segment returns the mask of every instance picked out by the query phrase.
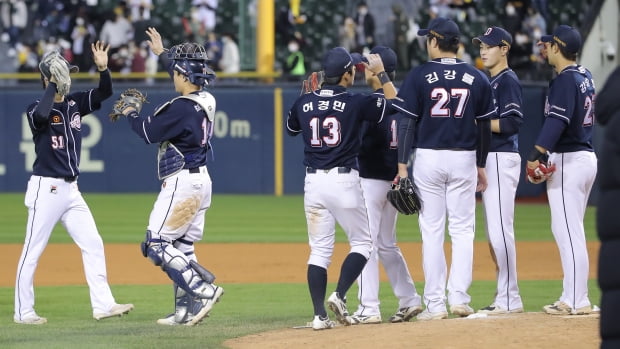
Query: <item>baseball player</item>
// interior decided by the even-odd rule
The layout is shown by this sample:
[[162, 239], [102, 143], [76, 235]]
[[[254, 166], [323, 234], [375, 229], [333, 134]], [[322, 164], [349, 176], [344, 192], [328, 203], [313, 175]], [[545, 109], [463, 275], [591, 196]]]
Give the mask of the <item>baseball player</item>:
[[[351, 55], [343, 47], [336, 47], [326, 53], [322, 61], [325, 81], [321, 89], [300, 96], [290, 109], [287, 121], [287, 131], [290, 136], [302, 135], [304, 144], [304, 163], [306, 170], [304, 189], [304, 205], [311, 251], [308, 261], [307, 275], [310, 293], [314, 309], [313, 330], [331, 329], [335, 324], [327, 315], [324, 303], [326, 293], [327, 269], [331, 262], [335, 239], [335, 223], [340, 224], [349, 240], [350, 250], [342, 265], [336, 290], [329, 296], [327, 303], [339, 322], [345, 325], [352, 325], [346, 305], [346, 293], [359, 275], [371, 254], [372, 246], [367, 211], [360, 183], [357, 157], [361, 146], [359, 130], [363, 121], [378, 123], [382, 120], [390, 103], [381, 95], [352, 94], [346, 90], [353, 84], [356, 70], [355, 64], [361, 63], [361, 55]], [[378, 75], [387, 98], [395, 98], [396, 90], [385, 72], [380, 56], [368, 55], [365, 68]]]
[[597, 170], [597, 158], [592, 147], [592, 128], [594, 121], [594, 106], [595, 86], [590, 72], [583, 66], [576, 64], [577, 55], [581, 47], [581, 37], [577, 29], [564, 25], [559, 25], [552, 34], [540, 37], [543, 47], [542, 51], [548, 62], [558, 74], [549, 84], [549, 90], [545, 106], [545, 118], [542, 128], [528, 159], [527, 166], [530, 179], [533, 172], [549, 163], [554, 165], [556, 170], [547, 180], [547, 194], [551, 211], [551, 229], [559, 249], [563, 272], [563, 290], [559, 300], [543, 308], [547, 314], [571, 315], [588, 314], [592, 311], [588, 293], [589, 262], [583, 220], [590, 192], [594, 182]]
[[[387, 200], [386, 193], [391, 187], [397, 168], [397, 130], [401, 117], [401, 113], [390, 113], [380, 123], [364, 122], [362, 134], [362, 145], [358, 156], [360, 181], [368, 210], [368, 217], [373, 245], [373, 250], [364, 269], [358, 278], [358, 291], [359, 305], [357, 310], [352, 316], [353, 324], [372, 324], [382, 322], [379, 304], [379, 260], [383, 264], [394, 293], [399, 300], [399, 310], [390, 318], [390, 322], [400, 322], [407, 321], [422, 311], [421, 298], [418, 294], [404, 258], [396, 242], [396, 227], [397, 211]], [[395, 52], [386, 46], [375, 46], [369, 53], [380, 55], [386, 72], [394, 80], [397, 61]], [[368, 70], [364, 70], [366, 83], [372, 87], [376, 96], [383, 96], [382, 86], [376, 75]]]
[[48, 321], [35, 313], [33, 280], [38, 261], [45, 248], [56, 223], [60, 220], [68, 233], [81, 250], [85, 276], [89, 287], [93, 317], [98, 320], [127, 313], [133, 309], [133, 304], [116, 304], [108, 283], [103, 241], [97, 230], [94, 219], [78, 188], [77, 182], [81, 149], [81, 118], [99, 109], [103, 101], [112, 95], [112, 83], [110, 73], [107, 67], [109, 46], [99, 41], [91, 45], [94, 62], [100, 74], [99, 86], [91, 90], [69, 94], [70, 82], [69, 72], [77, 72], [78, 68], [71, 65], [56, 51], [46, 53], [39, 65], [45, 91], [42, 98], [28, 106], [26, 116], [33, 135], [36, 157], [25, 197], [25, 204], [28, 209], [28, 216], [26, 236], [16, 275], [14, 322], [21, 324], [43, 324]]
[[[160, 106], [149, 116], [139, 115], [135, 109], [129, 106], [124, 112], [132, 129], [148, 144], [159, 143], [158, 162], [158, 175], [163, 184], [150, 216], [145, 240], [142, 244], [142, 251], [156, 266], [160, 266], [173, 282], [175, 297], [175, 312], [157, 321], [160, 325], [196, 325], [206, 317], [224, 292], [223, 288], [213, 284], [214, 276], [197, 262], [193, 243], [202, 239], [203, 234], [205, 214], [211, 203], [212, 183], [206, 164], [212, 133], [216, 102], [211, 94], [203, 90], [215, 77], [214, 72], [207, 66], [208, 58], [204, 47], [195, 43], [184, 43], [173, 47], [166, 52], [169, 59], [168, 71], [180, 96]], [[155, 28], [148, 28], [146, 32], [150, 39], [148, 43], [154, 53], [159, 56], [165, 51], [160, 34]]]
[[423, 243], [423, 268], [425, 277], [424, 300], [427, 309], [417, 315], [417, 320], [447, 319], [446, 294], [447, 267], [444, 252], [444, 238], [447, 213], [448, 219], [448, 230], [452, 244], [452, 263], [447, 285], [448, 295], [447, 300], [453, 315], [466, 316], [473, 313], [468, 292], [472, 279], [473, 247], [475, 216], [475, 191], [484, 191], [487, 185], [485, 168], [490, 140], [490, 118], [495, 111], [489, 81], [485, 75], [470, 65], [456, 58], [459, 45], [460, 30], [454, 21], [438, 17], [430, 21], [428, 29], [420, 29], [417, 35], [426, 36], [426, 46], [431, 60], [415, 68], [408, 74], [397, 96], [405, 101], [402, 111], [405, 115], [399, 126], [398, 149], [398, 175], [403, 178], [408, 176], [407, 163], [415, 135], [416, 146], [412, 172], [423, 203], [419, 216], [419, 222]]
[[521, 87], [518, 77], [508, 66], [508, 56], [512, 41], [511, 35], [501, 27], [489, 27], [485, 33], [471, 40], [475, 45], [479, 45], [481, 58], [484, 66], [488, 69], [491, 76], [491, 86], [498, 110], [491, 120], [492, 137], [486, 167], [488, 186], [482, 194], [485, 216], [486, 232], [491, 252], [497, 271], [497, 287], [494, 301], [490, 305], [480, 309], [478, 313], [499, 314], [524, 312], [517, 282], [516, 254], [513, 221], [516, 192], [520, 174], [521, 160], [518, 150], [518, 131], [523, 121]]

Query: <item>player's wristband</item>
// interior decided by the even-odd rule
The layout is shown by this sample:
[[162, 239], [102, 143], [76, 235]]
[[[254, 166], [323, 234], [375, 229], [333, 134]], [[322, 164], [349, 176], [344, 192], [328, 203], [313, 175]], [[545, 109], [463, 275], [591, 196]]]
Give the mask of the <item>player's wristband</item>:
[[387, 84], [387, 83], [391, 82], [391, 81], [388, 75], [385, 71], [383, 71], [379, 73], [378, 72], [377, 76], [379, 79], [381, 83], [381, 85]]
[[133, 110], [127, 114], [126, 113], [126, 117], [136, 118], [140, 116], [139, 115], [137, 111], [135, 110]]
[[528, 161], [532, 162], [540, 160], [542, 162], [546, 162], [548, 158], [547, 154], [545, 153], [540, 152], [535, 146], [534, 148], [531, 152], [528, 158]]

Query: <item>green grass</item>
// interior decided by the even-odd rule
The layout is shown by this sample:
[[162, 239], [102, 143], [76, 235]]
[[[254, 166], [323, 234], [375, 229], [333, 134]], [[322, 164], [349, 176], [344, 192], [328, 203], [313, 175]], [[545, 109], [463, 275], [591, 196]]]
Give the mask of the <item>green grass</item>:
[[[312, 307], [306, 284], [239, 284], [221, 285], [227, 290], [222, 300], [202, 325], [190, 328], [157, 326], [154, 321], [173, 310], [171, 286], [111, 285], [118, 302], [133, 302], [137, 308], [129, 316], [98, 321], [92, 320], [87, 286], [36, 287], [36, 309], [39, 314], [48, 318], [48, 324], [41, 326], [25, 326], [12, 323], [13, 305], [13, 287], [0, 288], [0, 346], [6, 348], [221, 348], [224, 340], [253, 333], [305, 324], [311, 319]], [[207, 213], [204, 243], [217, 242], [307, 242], [302, 195], [277, 197], [252, 195], [214, 195], [212, 208]], [[85, 198], [92, 210], [105, 243], [139, 243], [143, 238], [146, 225], [156, 194], [97, 194], [85, 193]], [[518, 240], [541, 241], [552, 241], [548, 204], [518, 204], [516, 211], [516, 232]], [[0, 243], [23, 243], [27, 211], [23, 204], [23, 194], [6, 194], [0, 194], [0, 220], [3, 226], [0, 232]], [[542, 306], [556, 300], [561, 291], [561, 280], [533, 281], [523, 280], [519, 282], [526, 311], [539, 311]], [[475, 280], [470, 289], [474, 309], [486, 306], [492, 300], [495, 288], [495, 282]], [[398, 226], [399, 241], [421, 241], [416, 217], [400, 216]], [[382, 310], [384, 321], [397, 309], [397, 302], [390, 289], [389, 284], [384, 282], [381, 289]], [[587, 210], [585, 222], [588, 240], [596, 241], [596, 234], [594, 222], [595, 208], [591, 207]], [[52, 235], [50, 243], [70, 243], [71, 239], [59, 224]], [[595, 280], [590, 280], [590, 299], [595, 304], [599, 303], [600, 294]], [[485, 240], [480, 206], [477, 218], [477, 240]], [[355, 284], [349, 292], [349, 309], [354, 310], [357, 305], [356, 297], [357, 289]], [[418, 293], [422, 292], [424, 283], [416, 283]], [[339, 233], [339, 241], [344, 241], [344, 235]], [[7, 271], [3, 275], [12, 275], [13, 271]], [[334, 289], [335, 285], [330, 284], [328, 290]], [[308, 256], [299, 256], [303, 261]], [[336, 272], [332, 266], [330, 273]]]
[[[296, 242], [303, 243], [307, 242], [306, 224], [303, 209], [303, 197], [299, 195], [291, 195], [279, 197], [256, 195], [214, 195], [211, 208], [207, 211], [204, 242]], [[93, 213], [101, 235], [106, 243], [138, 243], [143, 239], [150, 212], [157, 194], [97, 194], [85, 193], [84, 196]], [[539, 204], [517, 204], [515, 215], [515, 230], [518, 241], [553, 241], [550, 229], [550, 210], [546, 203]], [[0, 235], [0, 243], [23, 243], [27, 211], [23, 203], [23, 194], [0, 194], [0, 221], [3, 225]], [[397, 227], [399, 241], [421, 241], [417, 220], [417, 216], [404, 216], [400, 215]], [[587, 240], [597, 240], [595, 226], [595, 207], [589, 207], [586, 212], [585, 225]], [[50, 243], [68, 243], [72, 241], [62, 226], [57, 225], [51, 237]], [[485, 240], [482, 206], [478, 204], [477, 213], [476, 240]], [[337, 241], [345, 241], [344, 234], [339, 233]]]
[[[194, 327], [169, 327], [156, 325], [155, 320], [172, 310], [171, 286], [113, 286], [113, 291], [118, 301], [131, 300], [137, 308], [127, 316], [99, 321], [92, 320], [88, 297], [88, 290], [85, 286], [41, 287], [36, 288], [38, 313], [48, 318], [48, 324], [41, 326], [26, 326], [14, 324], [11, 320], [13, 288], [0, 288], [0, 313], [5, 315], [0, 318], [0, 342], [3, 348], [191, 348], [221, 348], [224, 340], [249, 334], [301, 325], [312, 319], [312, 308], [306, 284], [225, 284], [226, 292], [211, 314], [201, 325]], [[520, 287], [526, 311], [540, 311], [542, 306], [555, 300], [561, 291], [561, 281], [520, 281]], [[477, 309], [487, 305], [493, 298], [495, 284], [491, 281], [474, 281], [470, 289], [473, 307]], [[386, 321], [397, 308], [398, 304], [390, 289], [389, 284], [385, 282], [381, 284], [382, 316]], [[597, 305], [600, 294], [595, 282], [590, 281], [590, 300]], [[355, 284], [349, 292], [349, 308], [352, 312], [357, 306], [356, 296], [357, 288]], [[415, 285], [420, 293], [424, 284], [419, 283]], [[334, 289], [335, 284], [329, 284], [328, 290]]]

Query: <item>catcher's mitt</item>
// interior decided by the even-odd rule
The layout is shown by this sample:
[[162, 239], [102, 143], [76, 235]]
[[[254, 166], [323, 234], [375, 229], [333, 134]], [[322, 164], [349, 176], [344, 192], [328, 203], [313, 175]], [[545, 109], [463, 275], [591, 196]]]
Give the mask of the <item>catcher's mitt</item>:
[[109, 115], [110, 120], [113, 122], [117, 121], [120, 116], [124, 116], [126, 115], [122, 112], [129, 107], [131, 107], [135, 109], [138, 114], [141, 110], [144, 103], [148, 103], [146, 96], [140, 91], [134, 88], [130, 88], [121, 93], [120, 97], [115, 103], [112, 111]]
[[422, 207], [422, 203], [419, 195], [417, 189], [408, 177], [402, 178], [397, 177], [392, 185], [392, 189], [387, 192], [387, 200], [401, 213], [407, 215], [418, 213]]
[[309, 75], [307, 79], [302, 81], [302, 89], [300, 95], [313, 92], [314, 91], [320, 89], [324, 81], [324, 75], [323, 71], [318, 71], [320, 72], [313, 72]]
[[44, 77], [50, 81], [56, 83], [57, 92], [61, 95], [67, 95], [70, 90], [71, 82], [70, 73], [79, 71], [78, 67], [69, 64], [64, 57], [62, 57], [58, 51], [50, 51], [44, 55], [39, 65], [39, 69]]
[[548, 164], [543, 162], [539, 162], [539, 165], [535, 168], [532, 169], [528, 167], [526, 167], [528, 181], [534, 184], [539, 184], [545, 181], [552, 176], [556, 169], [556, 166], [552, 164]]

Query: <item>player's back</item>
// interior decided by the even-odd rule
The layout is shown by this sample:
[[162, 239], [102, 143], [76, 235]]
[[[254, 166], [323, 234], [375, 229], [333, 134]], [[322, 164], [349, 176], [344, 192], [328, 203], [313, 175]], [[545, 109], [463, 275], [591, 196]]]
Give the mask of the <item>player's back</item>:
[[476, 136], [477, 132], [475, 120], [479, 118], [489, 118], [494, 111], [494, 106], [489, 82], [487, 77], [472, 66], [460, 60], [452, 58], [438, 58], [417, 67], [410, 72], [399, 92], [399, 97], [405, 100], [405, 108], [419, 119], [416, 128], [416, 144], [417, 148], [440, 149], [457, 149], [474, 150], [476, 146]]
[[565, 68], [550, 84], [550, 92], [545, 107], [545, 115], [557, 118], [568, 124], [552, 151], [557, 152], [571, 152], [583, 150], [593, 151], [592, 140], [592, 127], [594, 122], [595, 108], [595, 88], [591, 73], [587, 69], [582, 66], [574, 66]]
[[360, 134], [361, 123], [364, 119], [375, 123], [381, 120], [386, 109], [385, 100], [382, 96], [372, 96], [350, 93], [343, 87], [335, 85], [325, 87], [312, 93], [306, 94], [300, 97], [291, 108], [287, 122], [287, 132], [293, 136], [301, 132], [304, 140], [305, 166], [321, 169], [327, 169], [341, 166], [358, 169], [357, 156], [361, 145]]

